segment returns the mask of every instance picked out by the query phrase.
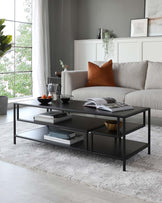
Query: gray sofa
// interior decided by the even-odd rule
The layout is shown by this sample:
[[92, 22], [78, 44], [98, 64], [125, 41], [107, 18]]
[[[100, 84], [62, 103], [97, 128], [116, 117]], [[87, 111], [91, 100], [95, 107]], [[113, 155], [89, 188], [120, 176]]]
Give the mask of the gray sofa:
[[[162, 63], [156, 62], [145, 61], [143, 62], [121, 63], [114, 63], [113, 66], [114, 78], [116, 87], [102, 86], [89, 87], [85, 87], [86, 83], [87, 83], [88, 77], [87, 71], [70, 71], [62, 72], [62, 88], [61, 92], [64, 94], [73, 95], [73, 99], [80, 100], [85, 100], [92, 97], [111, 97], [115, 98], [118, 102], [124, 102], [131, 105], [136, 106], [150, 107], [152, 110], [153, 116], [162, 117]], [[96, 62], [100, 66], [105, 62]]]

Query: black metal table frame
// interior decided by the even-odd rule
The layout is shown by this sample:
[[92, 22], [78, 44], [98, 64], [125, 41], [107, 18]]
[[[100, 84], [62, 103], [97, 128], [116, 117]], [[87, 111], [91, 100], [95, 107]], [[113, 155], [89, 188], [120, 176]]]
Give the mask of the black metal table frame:
[[[121, 136], [123, 141], [122, 143], [123, 145], [122, 150], [123, 158], [122, 156], [123, 166], [123, 171], [126, 171], [126, 118], [122, 118], [118, 116], [117, 119], [117, 135], [114, 139], [116, 143], [118, 139], [120, 144], [121, 142]], [[150, 108], [147, 108], [143, 111], [139, 113], [143, 113], [143, 128], [146, 124], [146, 111], [148, 111], [148, 147], [148, 154], [151, 154], [151, 112]], [[13, 131], [13, 143], [16, 144], [16, 120], [21, 121], [22, 121], [19, 117], [19, 111], [20, 105], [25, 106], [31, 106], [29, 105], [22, 104], [16, 103], [14, 103], [13, 114], [13, 121], [14, 119], [13, 126], [14, 130]], [[89, 131], [86, 135], [86, 150], [89, 151], [88, 146], [89, 139], [87, 138], [90, 136], [91, 147], [90, 151], [93, 152], [93, 138], [95, 133], [92, 129], [92, 131]], [[120, 122], [121, 120], [123, 124], [123, 129], [121, 134], [120, 130]], [[35, 107], [39, 108], [43, 108], [40, 106], [35, 106]], [[126, 117], [128, 118], [132, 116], [133, 115]], [[49, 109], [49, 107], [45, 107], [48, 109]], [[131, 131], [134, 132], [135, 130]], [[134, 115], [136, 115], [135, 113]], [[31, 123], [33, 123], [32, 121]], [[122, 137], [121, 135], [122, 133]]]
[[[143, 128], [146, 124], [146, 111], [148, 111], [148, 154], [151, 154], [151, 113], [150, 109], [147, 109], [147, 110], [143, 112]], [[123, 152], [122, 151], [123, 156], [122, 158], [123, 162], [123, 171], [126, 171], [126, 152], [125, 154], [126, 148], [126, 132], [125, 134], [126, 128], [126, 118], [122, 118], [123, 128], [122, 134], [123, 142], [123, 148], [122, 146]], [[115, 143], [117, 143], [117, 139], [119, 139], [119, 143], [121, 144], [121, 140], [120, 125], [121, 118], [119, 117], [117, 117], [117, 137], [113, 138], [115, 139]], [[89, 132], [91, 145], [91, 150], [93, 153], [93, 139], [95, 132], [91, 131], [93, 132]]]

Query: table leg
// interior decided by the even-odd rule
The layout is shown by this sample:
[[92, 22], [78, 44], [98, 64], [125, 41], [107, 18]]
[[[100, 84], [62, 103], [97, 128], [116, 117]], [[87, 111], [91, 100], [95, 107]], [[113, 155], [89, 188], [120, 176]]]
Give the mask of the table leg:
[[123, 118], [123, 149], [122, 151], [123, 155], [122, 153], [123, 157], [123, 171], [126, 171], [126, 153], [125, 155], [126, 151], [126, 145], [125, 132], [125, 126], [126, 128], [125, 123], [125, 118]]
[[118, 150], [117, 149], [117, 141], [119, 141], [119, 151], [121, 151], [121, 137], [119, 137], [120, 135], [120, 119], [118, 116], [117, 121], [117, 138], [115, 138], [115, 146], [116, 154]]
[[145, 127], [146, 123], [146, 112], [144, 110], [143, 115], [143, 124]]
[[151, 112], [149, 108], [148, 113], [148, 154], [151, 154]]
[[17, 104], [17, 120], [19, 120], [19, 104]]
[[89, 134], [91, 138], [91, 152], [93, 152], [93, 133], [91, 131]]
[[13, 133], [14, 133], [13, 136], [13, 143], [16, 144], [16, 104], [14, 104], [13, 113], [13, 118], [14, 122], [13, 123], [13, 130], [14, 128]]
[[85, 144], [85, 148], [88, 152], [88, 139], [89, 133], [88, 131], [85, 135], [85, 139], [84, 140]]

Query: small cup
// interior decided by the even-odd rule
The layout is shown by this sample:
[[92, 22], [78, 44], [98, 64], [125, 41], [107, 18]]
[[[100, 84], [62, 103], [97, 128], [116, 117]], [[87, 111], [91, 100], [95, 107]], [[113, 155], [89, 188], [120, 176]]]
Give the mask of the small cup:
[[65, 104], [69, 103], [70, 99], [71, 99], [71, 95], [60, 95], [60, 98], [63, 104]]

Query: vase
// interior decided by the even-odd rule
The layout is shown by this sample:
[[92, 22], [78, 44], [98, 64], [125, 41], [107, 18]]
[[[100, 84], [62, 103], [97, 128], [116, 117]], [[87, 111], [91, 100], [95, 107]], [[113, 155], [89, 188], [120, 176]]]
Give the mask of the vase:
[[0, 96], [0, 115], [6, 115], [7, 113], [8, 101], [8, 97], [6, 96]]
[[67, 68], [64, 68], [64, 71], [68, 71]]

